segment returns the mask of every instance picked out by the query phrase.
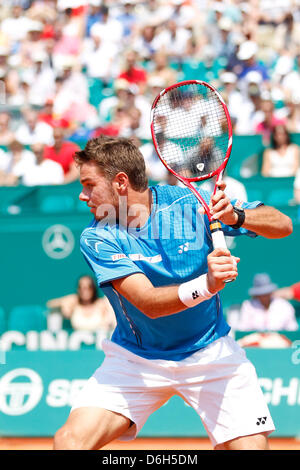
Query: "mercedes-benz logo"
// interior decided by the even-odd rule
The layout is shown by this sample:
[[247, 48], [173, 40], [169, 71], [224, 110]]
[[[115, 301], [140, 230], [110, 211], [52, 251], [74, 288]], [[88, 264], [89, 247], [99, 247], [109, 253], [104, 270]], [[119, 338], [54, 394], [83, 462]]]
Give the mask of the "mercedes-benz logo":
[[43, 393], [43, 385], [41, 377], [36, 372], [31, 369], [25, 368], [21, 368], [8, 371], [0, 380], [0, 408], [1, 412], [7, 415], [14, 416], [22, 415], [32, 410], [39, 402]]
[[75, 242], [73, 234], [69, 228], [63, 225], [57, 224], [49, 227], [44, 233], [42, 240], [43, 249], [50, 258], [57, 259], [61, 259], [65, 258], [70, 255], [73, 250]]

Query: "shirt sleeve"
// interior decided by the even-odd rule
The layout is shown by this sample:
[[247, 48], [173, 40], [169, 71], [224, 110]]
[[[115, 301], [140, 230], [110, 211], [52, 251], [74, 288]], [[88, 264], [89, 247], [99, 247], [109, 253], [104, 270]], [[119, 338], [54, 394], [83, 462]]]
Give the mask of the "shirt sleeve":
[[[224, 231], [225, 236], [233, 236], [246, 235], [250, 237], [257, 237], [258, 235], [254, 232], [246, 229], [242, 227], [238, 229], [235, 229], [229, 226], [222, 223], [221, 223], [223, 232]], [[263, 202], [259, 201], [248, 202], [244, 202], [240, 200], [235, 199], [231, 201], [232, 205], [245, 209], [253, 209], [262, 205], [264, 205]]]
[[80, 241], [80, 248], [83, 255], [88, 264], [94, 272], [98, 283], [98, 285], [136, 273], [143, 273], [141, 269], [124, 253], [118, 242], [111, 237], [106, 237], [88, 233], [89, 234], [82, 234]]

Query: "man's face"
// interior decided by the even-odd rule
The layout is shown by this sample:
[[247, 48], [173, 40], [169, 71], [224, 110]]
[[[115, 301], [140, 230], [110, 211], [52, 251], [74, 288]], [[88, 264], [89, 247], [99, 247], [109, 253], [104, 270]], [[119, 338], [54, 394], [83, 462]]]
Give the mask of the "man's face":
[[80, 181], [82, 185], [82, 190], [79, 196], [80, 200], [86, 203], [97, 220], [101, 220], [107, 217], [110, 219], [117, 216], [116, 210], [118, 206], [118, 195], [114, 190], [112, 184], [108, 180], [101, 172], [95, 162], [90, 161], [81, 165], [80, 170]]

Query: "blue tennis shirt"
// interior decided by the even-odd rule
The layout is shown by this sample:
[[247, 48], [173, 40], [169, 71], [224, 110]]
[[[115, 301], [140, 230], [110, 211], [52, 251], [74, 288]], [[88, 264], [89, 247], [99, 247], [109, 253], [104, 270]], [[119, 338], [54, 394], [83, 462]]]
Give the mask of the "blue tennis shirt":
[[[188, 308], [178, 313], [154, 319], [149, 318], [128, 301], [113, 288], [111, 281], [137, 273], [144, 273], [155, 287], [159, 287], [177, 284], [188, 281], [207, 272], [207, 255], [213, 250], [208, 218], [199, 212], [200, 204], [188, 188], [173, 186], [155, 186], [150, 188], [153, 196], [152, 210], [147, 223], [140, 229], [94, 220], [82, 233], [80, 240], [81, 250], [87, 262], [95, 274], [98, 283], [109, 300], [115, 312], [117, 325], [110, 340], [134, 353], [148, 359], [182, 360], [220, 337], [227, 335], [230, 329], [224, 318], [218, 294], [192, 308]], [[236, 230], [223, 224], [224, 235], [235, 236], [244, 234], [252, 237], [257, 235], [243, 228]], [[250, 203], [242, 202], [241, 206], [248, 209], [257, 207], [262, 202], [257, 201]], [[200, 190], [203, 197], [209, 202], [210, 194]]]

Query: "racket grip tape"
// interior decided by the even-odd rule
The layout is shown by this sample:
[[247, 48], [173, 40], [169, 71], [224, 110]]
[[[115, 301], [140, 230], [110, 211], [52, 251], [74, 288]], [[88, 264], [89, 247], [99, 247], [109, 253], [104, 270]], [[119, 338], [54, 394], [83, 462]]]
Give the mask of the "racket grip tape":
[[217, 221], [213, 221], [215, 222], [210, 223], [210, 230], [211, 232], [213, 245], [214, 249], [218, 248], [222, 248], [227, 249], [227, 247], [224, 234], [221, 228], [221, 223]]

